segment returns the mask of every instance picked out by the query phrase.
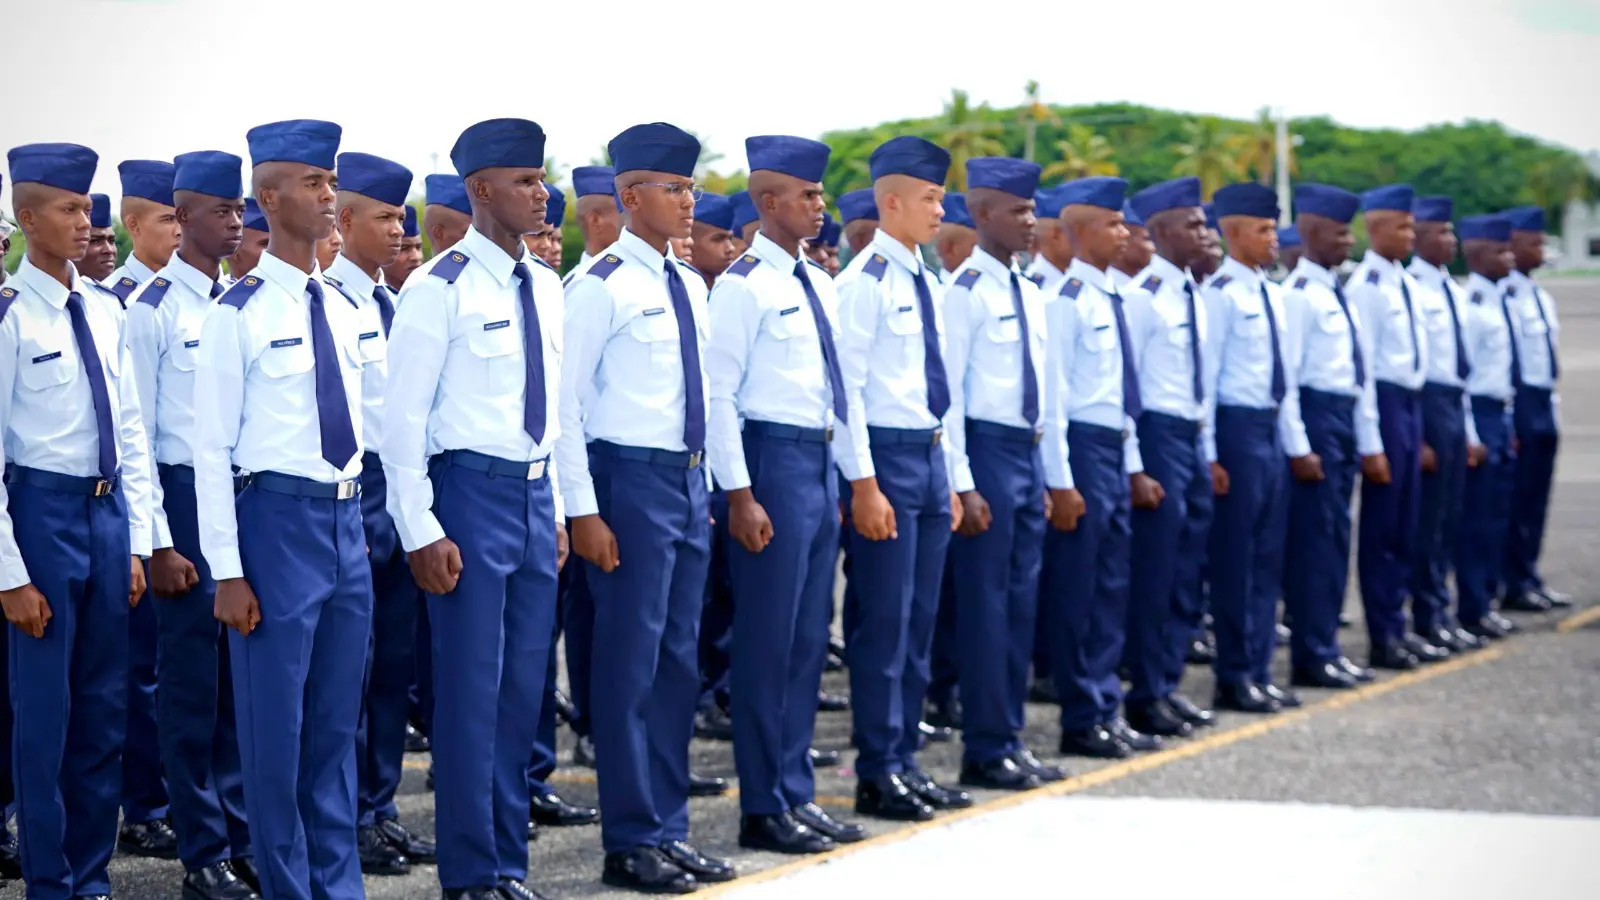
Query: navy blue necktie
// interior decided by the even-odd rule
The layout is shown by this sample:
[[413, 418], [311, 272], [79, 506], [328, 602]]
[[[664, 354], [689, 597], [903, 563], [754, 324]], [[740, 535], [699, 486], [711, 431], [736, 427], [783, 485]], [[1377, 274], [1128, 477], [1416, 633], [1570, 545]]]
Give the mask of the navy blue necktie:
[[[523, 326], [525, 377], [524, 428], [536, 444], [541, 442], [545, 433], [547, 421], [547, 399], [545, 386], [542, 332], [533, 293], [531, 273], [525, 263], [517, 262], [513, 268], [513, 275], [519, 279], [518, 289]], [[386, 334], [392, 321], [393, 311], [392, 304], [385, 304], [386, 296], [380, 302], [380, 313], [387, 312], [383, 317]], [[377, 291], [388, 294], [384, 287], [378, 286]]]
[[225, 290], [220, 283], [213, 282], [210, 292], [210, 299], [214, 300], [221, 296]]
[[1272, 356], [1271, 395], [1274, 403], [1281, 403], [1286, 395], [1286, 381], [1276, 317], [1264, 280], [1260, 287], [1264, 309], [1269, 327], [1271, 352]]
[[326, 317], [323, 290], [317, 279], [309, 279], [307, 284], [314, 365], [315, 390], [320, 428], [322, 458], [337, 469], [343, 469], [355, 456], [358, 446], [348, 406], [336, 344]]
[[394, 306], [391, 292], [383, 285], [374, 285], [373, 297], [378, 306], [384, 336], [387, 338], [391, 330], [394, 316]]
[[806, 261], [796, 262], [794, 275], [800, 281], [818, 330], [822, 354], [831, 390], [834, 416], [841, 423], [847, 422], [847, 404], [842, 381], [842, 375], [830, 323], [817, 294], [809, 279]]
[[1335, 281], [1333, 288], [1334, 294], [1347, 321], [1352, 347], [1352, 359], [1355, 375], [1355, 384], [1358, 389], [1364, 387], [1366, 377], [1363, 352], [1358, 337], [1355, 323], [1349, 309], [1347, 300], [1340, 285]]
[[1509, 307], [1510, 292], [1503, 292], [1501, 298], [1502, 313], [1506, 324], [1509, 342], [1511, 359], [1511, 377], [1513, 388], [1520, 389], [1523, 385], [1522, 368], [1518, 336]]
[[1142, 401], [1137, 371], [1132, 352], [1132, 341], [1123, 306], [1123, 300], [1115, 290], [1109, 292], [1118, 331], [1122, 369], [1122, 387], [1124, 411], [1127, 416], [1137, 420], [1142, 412]]
[[1014, 313], [1019, 324], [1020, 337], [1022, 344], [1022, 416], [1031, 425], [1037, 425], [1039, 420], [1039, 408], [1037, 374], [1034, 365], [1031, 350], [1030, 328], [1021, 292], [1019, 275], [1013, 270], [1010, 274], [1010, 284]]
[[1198, 330], [1198, 323], [1195, 284], [1190, 280], [1185, 281], [1185, 290], [1188, 319], [1191, 335], [1191, 354], [1193, 389], [1194, 400], [1198, 404], [1203, 403], [1204, 397], [1202, 380], [1201, 339]]
[[1545, 327], [1545, 341], [1549, 355], [1550, 363], [1550, 374], [1552, 382], [1559, 378], [1559, 367], [1556, 350], [1544, 305], [1541, 298], [1539, 289], [1535, 286], [1531, 288], [1532, 292], [1532, 298], [1541, 320]]
[[96, 420], [99, 449], [98, 458], [99, 472], [103, 479], [111, 479], [117, 471], [117, 444], [112, 419], [112, 409], [105, 375], [87, 319], [83, 298], [78, 292], [71, 292], [66, 304], [80, 357], [89, 381]]
[[1455, 347], [1456, 365], [1456, 377], [1465, 383], [1469, 373], [1469, 368], [1463, 332], [1457, 308], [1450, 277], [1446, 274], [1441, 281], [1441, 288], [1445, 297], [1452, 322]]
[[691, 301], [675, 262], [670, 258], [665, 261], [665, 271], [678, 328], [685, 389], [685, 423], [684, 440], [688, 452], [697, 453], [703, 450], [705, 442], [706, 418], [700, 354]]
[[1413, 371], [1420, 371], [1422, 366], [1419, 342], [1417, 336], [1415, 314], [1412, 298], [1406, 283], [1406, 278], [1402, 272], [1399, 279], [1400, 287], [1408, 318], [1408, 330], [1411, 340], [1414, 364]]
[[924, 348], [924, 367], [929, 411], [935, 419], [942, 420], [950, 405], [950, 398], [946, 372], [938, 342], [935, 313], [931, 292], [926, 282], [923, 268], [919, 265], [913, 276], [920, 311]]

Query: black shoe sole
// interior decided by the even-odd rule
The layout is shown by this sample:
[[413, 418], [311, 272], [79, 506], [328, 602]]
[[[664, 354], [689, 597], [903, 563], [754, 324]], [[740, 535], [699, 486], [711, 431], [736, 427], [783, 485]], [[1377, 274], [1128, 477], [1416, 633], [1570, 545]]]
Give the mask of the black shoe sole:
[[615, 875], [609, 872], [603, 872], [601, 880], [603, 884], [639, 893], [663, 895], [677, 895], [693, 893], [699, 889], [700, 883], [693, 883], [684, 886], [664, 885], [646, 885], [624, 875]]
[[375, 865], [361, 864], [361, 870], [363, 874], [381, 877], [402, 877], [410, 874], [411, 869], [409, 865], [401, 866], [386, 864], [381, 866]]
[[169, 851], [165, 850], [157, 850], [131, 845], [124, 844], [119, 841], [117, 848], [118, 852], [124, 855], [153, 859], [170, 860], [178, 860], [178, 853], [176, 848]]
[[815, 846], [802, 846], [782, 845], [761, 839], [752, 839], [741, 835], [738, 840], [738, 844], [741, 848], [785, 855], [798, 856], [817, 855], [829, 852], [837, 848], [831, 840], [825, 845]]
[[1021, 780], [1002, 783], [981, 778], [970, 778], [964, 775], [959, 778], [960, 786], [986, 790], [1020, 792], [1038, 789], [1043, 786], [1044, 782], [1038, 775], [1031, 775], [1027, 778]]
[[919, 811], [895, 812], [875, 808], [871, 805], [858, 802], [854, 808], [857, 814], [888, 821], [915, 822], [932, 821], [936, 816], [936, 812], [930, 809], [925, 812]]

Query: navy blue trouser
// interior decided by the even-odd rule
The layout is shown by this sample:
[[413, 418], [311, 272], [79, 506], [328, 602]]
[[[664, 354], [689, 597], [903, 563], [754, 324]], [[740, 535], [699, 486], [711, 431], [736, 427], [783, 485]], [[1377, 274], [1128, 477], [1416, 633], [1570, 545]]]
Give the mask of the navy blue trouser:
[[1229, 492], [1215, 498], [1215, 516], [1209, 539], [1208, 572], [1210, 586], [1209, 599], [1217, 650], [1214, 668], [1219, 684], [1271, 683], [1271, 661], [1276, 645], [1276, 617], [1286, 533], [1288, 472], [1279, 431], [1277, 410], [1220, 405], [1216, 412], [1217, 462], [1229, 473]]
[[1045, 523], [1043, 503], [1044, 485], [1042, 462], [1033, 430], [968, 420], [967, 447], [975, 488], [990, 505], [991, 527], [975, 537], [953, 536], [949, 552], [953, 570], [955, 623], [952, 630], [957, 649], [961, 697], [963, 701], [964, 761], [982, 764], [1023, 749], [1021, 734], [1025, 726], [1025, 707], [1036, 620]]
[[1363, 480], [1361, 490], [1360, 525], [1357, 560], [1365, 617], [1372, 647], [1400, 639], [1406, 632], [1405, 601], [1409, 593], [1421, 498], [1420, 450], [1423, 436], [1421, 392], [1408, 390], [1382, 381], [1376, 387], [1380, 432], [1392, 480], [1385, 486]]
[[1325, 480], [1307, 483], [1289, 477], [1290, 504], [1284, 596], [1286, 609], [1292, 618], [1291, 661], [1294, 668], [1309, 671], [1342, 656], [1338, 635], [1339, 618], [1348, 584], [1351, 531], [1351, 498], [1360, 466], [1354, 431], [1356, 397], [1302, 388], [1300, 392], [1301, 411], [1311, 450], [1320, 457]]
[[688, 838], [689, 746], [700, 685], [697, 642], [710, 554], [708, 490], [704, 468], [686, 466], [687, 455], [594, 441], [588, 448], [599, 514], [615, 535], [621, 564], [609, 574], [586, 562], [586, 576], [594, 607], [591, 716], [597, 761], [603, 847], [608, 854]]
[[847, 615], [853, 731], [858, 755], [856, 770], [861, 779], [917, 770], [915, 755], [921, 741], [918, 726], [930, 676], [930, 655], [944, 563], [950, 539], [950, 492], [943, 447], [936, 441], [936, 431], [869, 427], [871, 449], [878, 485], [893, 508], [898, 537], [872, 542], [856, 532], [851, 535], [852, 579], [857, 591], [855, 613]]
[[947, 704], [959, 695], [959, 639], [957, 635], [957, 618], [953, 562], [948, 553], [941, 579], [941, 585], [933, 641], [930, 653], [930, 681], [927, 692], [928, 703]]
[[155, 596], [147, 590], [139, 605], [129, 612], [129, 654], [126, 734], [122, 756], [122, 808], [124, 820], [129, 823], [145, 822], [167, 817], [169, 813], [168, 789], [163, 776], [157, 707], [158, 655], [159, 640]]
[[[355, 742], [372, 608], [371, 582], [359, 501], [294, 496], [267, 489], [259, 473], [235, 500], [243, 576], [257, 597], [262, 621], [248, 636], [228, 631], [249, 830], [264, 900], [356, 900], [365, 897], [356, 849], [357, 785]], [[304, 480], [265, 473], [285, 484]]]
[[1196, 603], [1197, 593], [1182, 586], [1198, 581], [1198, 570], [1204, 558], [1212, 506], [1212, 486], [1201, 443], [1199, 422], [1146, 410], [1137, 425], [1144, 471], [1162, 485], [1165, 497], [1155, 510], [1131, 510], [1131, 558], [1139, 562], [1131, 567], [1129, 611], [1124, 661], [1130, 673], [1129, 707], [1143, 705], [1164, 698], [1178, 690], [1189, 645], [1204, 615]]
[[1117, 671], [1123, 652], [1129, 608], [1131, 545], [1130, 497], [1122, 431], [1079, 422], [1069, 422], [1067, 429], [1072, 474], [1077, 490], [1083, 495], [1086, 510], [1073, 532], [1049, 531], [1045, 550], [1043, 603], [1050, 607], [1053, 629], [1052, 660], [1061, 703], [1060, 723], [1063, 731], [1079, 731], [1114, 720], [1122, 701], [1122, 685]]
[[1512, 447], [1512, 414], [1505, 400], [1473, 395], [1471, 402], [1477, 433], [1487, 452], [1485, 463], [1466, 471], [1462, 519], [1456, 551], [1457, 617], [1463, 625], [1475, 625], [1490, 611], [1503, 583], [1516, 460]]
[[742, 438], [754, 496], [773, 523], [773, 539], [760, 553], [751, 553], [736, 542], [729, 542], [728, 555], [733, 601], [731, 668], [735, 762], [739, 779], [741, 811], [748, 815], [774, 815], [814, 801], [814, 779], [809, 754], [815, 724], [817, 695], [827, 652], [838, 542], [837, 487], [830, 448], [819, 429], [797, 429], [748, 420]]
[[115, 846], [121, 787], [121, 754], [127, 717], [126, 709], [131, 561], [129, 518], [121, 486], [105, 497], [91, 497], [93, 480], [16, 467], [7, 473], [10, 512], [19, 551], [33, 583], [53, 612], [41, 639], [8, 628], [11, 703], [14, 720], [12, 743], [21, 864], [29, 898], [56, 900], [111, 893], [107, 867]]
[[838, 493], [841, 499], [841, 526], [839, 540], [840, 564], [840, 576], [843, 582], [842, 593], [838, 615], [847, 664], [849, 653], [849, 637], [854, 628], [853, 622], [858, 612], [858, 607], [854, 582], [851, 577], [853, 566], [850, 550], [854, 530], [851, 518], [853, 491], [851, 484], [841, 473], [838, 477]]
[[1454, 553], [1463, 505], [1462, 493], [1467, 474], [1467, 441], [1461, 388], [1429, 383], [1424, 385], [1422, 400], [1424, 442], [1433, 449], [1437, 463], [1435, 472], [1422, 472], [1417, 534], [1412, 563], [1410, 594], [1413, 626], [1420, 632], [1448, 625], [1452, 620], [1449, 578], [1454, 568]]
[[214, 611], [215, 583], [200, 547], [193, 469], [188, 466], [159, 466], [164, 495], [164, 507], [175, 550], [193, 564], [200, 580], [183, 596], [147, 598], [156, 611], [162, 664], [159, 670], [158, 719], [163, 761], [168, 778], [172, 824], [178, 838], [180, 860], [191, 871], [229, 859], [251, 857], [228, 642]]
[[415, 636], [413, 644], [414, 672], [408, 695], [409, 718], [418, 724], [418, 728], [423, 734], [431, 737], [434, 708], [433, 693], [432, 636], [426, 595], [419, 591], [415, 616]]
[[366, 663], [364, 704], [356, 736], [358, 779], [358, 823], [368, 827], [379, 821], [399, 818], [395, 798], [402, 778], [410, 684], [415, 672], [415, 649], [418, 597], [422, 594], [415, 582], [392, 520], [385, 507], [386, 479], [379, 457], [369, 452], [363, 460], [361, 505], [373, 591], [372, 633]]
[[728, 557], [730, 541], [728, 529], [728, 505], [725, 493], [717, 491], [710, 495], [709, 504], [713, 520], [710, 557], [704, 604], [698, 640], [698, 662], [701, 679], [701, 689], [698, 704], [702, 710], [717, 706], [725, 710], [729, 708], [731, 643], [733, 639], [734, 597], [731, 587]]
[[556, 747], [556, 712], [554, 697], [557, 686], [558, 671], [556, 646], [560, 639], [565, 612], [566, 593], [561, 589], [562, 577], [568, 569], [580, 567], [580, 560], [570, 556], [558, 575], [556, 608], [551, 631], [551, 647], [545, 673], [545, 688], [537, 718], [536, 734], [527, 769], [529, 797], [542, 796], [554, 790], [547, 781], [557, 768]]
[[1514, 407], [1513, 422], [1519, 446], [1514, 469], [1514, 485], [1506, 550], [1506, 594], [1512, 595], [1543, 588], [1544, 584], [1538, 570], [1559, 444], [1559, 430], [1555, 413], [1553, 393], [1547, 389], [1523, 387], [1518, 390]]
[[594, 598], [589, 586], [588, 566], [574, 558], [569, 565], [563, 567], [561, 581], [561, 605], [566, 664], [571, 701], [577, 716], [569, 724], [575, 735], [586, 736], [591, 734], [591, 698], [595, 616]]

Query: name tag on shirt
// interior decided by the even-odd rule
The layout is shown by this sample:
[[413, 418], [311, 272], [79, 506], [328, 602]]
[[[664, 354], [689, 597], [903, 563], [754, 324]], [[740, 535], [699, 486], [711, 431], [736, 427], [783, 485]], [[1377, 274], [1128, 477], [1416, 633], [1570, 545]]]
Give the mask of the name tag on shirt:
[[1111, 326], [1108, 324], [1103, 324], [1105, 325], [1096, 326], [1095, 331], [1101, 331], [1108, 330]]
[[1262, 313], [1251, 313], [1243, 316], [1244, 319], [1248, 320], [1252, 320], [1261, 317]]
[[198, 347], [200, 343], [199, 339], [185, 341], [183, 345], [186, 349], [192, 349]]
[[[486, 331], [494, 330], [509, 327], [510, 323], [510, 320], [500, 320], [500, 321], [484, 323], [483, 330]], [[375, 332], [373, 336], [376, 336]]]
[[36, 364], [51, 361], [61, 357], [63, 352], [58, 351], [32, 358], [32, 363]]
[[298, 346], [302, 344], [302, 338], [297, 337], [295, 338], [273, 340], [270, 344], [270, 348], [283, 348], [287, 347]]
[[786, 316], [798, 312], [800, 308], [799, 306], [794, 306], [780, 311], [779, 316]]
[[898, 308], [897, 312], [904, 313], [913, 311], [914, 307], [910, 305], [906, 305]]
[[1017, 317], [1015, 313], [1003, 315], [998, 318], [998, 321], [1003, 322], [1011, 321], [1016, 319]]
[[653, 316], [662, 314], [666, 311], [664, 307], [655, 307], [643, 311], [642, 316]]
[[379, 332], [375, 331], [371, 332], [363, 333], [358, 336], [358, 340], [367, 340], [375, 338], [379, 336]]

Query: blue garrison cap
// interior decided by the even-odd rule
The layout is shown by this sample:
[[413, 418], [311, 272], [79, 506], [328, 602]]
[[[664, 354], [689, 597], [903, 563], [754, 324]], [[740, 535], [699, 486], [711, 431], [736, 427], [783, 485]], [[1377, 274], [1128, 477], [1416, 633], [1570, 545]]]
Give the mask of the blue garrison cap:
[[1036, 209], [1036, 216], [1040, 219], [1055, 219], [1060, 217], [1063, 209], [1062, 196], [1062, 186], [1058, 185], [1037, 191], [1035, 195]]
[[137, 197], [167, 206], [175, 206], [173, 195], [175, 168], [174, 163], [154, 160], [126, 160], [119, 164], [118, 169], [121, 181], [123, 197]]
[[268, 223], [256, 200], [252, 198], [245, 198], [244, 204], [243, 225], [244, 229], [266, 232], [270, 231]]
[[1294, 191], [1294, 205], [1297, 213], [1315, 215], [1349, 225], [1361, 207], [1361, 198], [1352, 192], [1334, 186], [1312, 183], [1297, 184]]
[[545, 134], [538, 124], [529, 120], [513, 118], [498, 118], [479, 122], [468, 127], [461, 134], [450, 151], [450, 158], [458, 174], [464, 178], [479, 170], [492, 167], [539, 168], [545, 165]]
[[593, 195], [602, 195], [611, 196], [615, 194], [615, 172], [611, 166], [580, 166], [572, 171], [575, 192], [578, 197]]
[[1145, 220], [1138, 213], [1132, 204], [1130, 200], [1125, 200], [1122, 209], [1125, 222], [1129, 227], [1145, 228]]
[[7, 154], [12, 183], [38, 183], [77, 194], [88, 194], [97, 167], [98, 155], [91, 149], [80, 145], [65, 143], [40, 143], [15, 147]]
[[942, 203], [944, 210], [943, 223], [962, 226], [969, 228], [976, 228], [968, 208], [965, 195], [957, 192], [947, 192], [944, 197]]
[[731, 198], [721, 194], [705, 193], [696, 204], [694, 210], [695, 220], [720, 229], [729, 231], [733, 230], [733, 204]]
[[838, 207], [843, 225], [859, 219], [876, 221], [880, 218], [876, 207], [874, 190], [868, 188], [848, 192], [838, 198]]
[[1024, 199], [1032, 198], [1038, 188], [1041, 167], [1037, 164], [1024, 160], [1006, 157], [980, 157], [967, 160], [966, 171], [969, 190], [983, 188], [999, 190]]
[[1073, 180], [1062, 185], [1059, 191], [1060, 202], [1063, 208], [1076, 205], [1088, 205], [1116, 211], [1122, 211], [1127, 185], [1126, 180], [1117, 177], [1105, 176], [1095, 176]]
[[826, 170], [831, 150], [828, 145], [814, 140], [798, 137], [769, 135], [748, 137], [745, 144], [750, 171], [767, 170], [778, 172], [806, 182], [820, 182]]
[[823, 225], [817, 237], [814, 242], [825, 246], [838, 247], [842, 236], [842, 228], [837, 219], [825, 211]]
[[665, 123], [649, 123], [630, 127], [613, 138], [607, 146], [615, 171], [619, 173], [642, 170], [657, 171], [685, 177], [692, 176], [699, 157], [701, 146], [699, 140], [681, 128]]
[[403, 236], [407, 238], [420, 237], [420, 231], [417, 212], [415, 207], [408, 204], [405, 207], [403, 223]]
[[745, 226], [758, 220], [759, 216], [753, 201], [748, 191], [740, 191], [730, 196], [730, 217], [731, 221], [730, 230], [737, 234], [741, 234]]
[[413, 177], [409, 169], [395, 162], [369, 154], [356, 152], [339, 153], [337, 174], [339, 190], [353, 192], [392, 206], [404, 206], [410, 193]]
[[1129, 201], [1134, 211], [1141, 220], [1146, 220], [1159, 213], [1172, 209], [1197, 207], [1201, 206], [1201, 186], [1199, 178], [1191, 176], [1158, 183], [1136, 192]]
[[1491, 215], [1481, 215], [1464, 218], [1459, 224], [1457, 231], [1460, 240], [1483, 240], [1505, 242], [1510, 240], [1513, 227], [1511, 220], [1504, 214], [1495, 214]]
[[1206, 203], [1202, 205], [1202, 209], [1206, 217], [1207, 227], [1212, 230], [1220, 230], [1220, 224], [1215, 209], [1215, 203]]
[[1538, 206], [1522, 206], [1504, 211], [1500, 215], [1507, 218], [1513, 231], [1542, 232], [1546, 230], [1545, 210]]
[[566, 197], [562, 190], [552, 185], [546, 184], [549, 195], [547, 201], [545, 223], [559, 229], [563, 225], [566, 206]]
[[441, 205], [471, 216], [471, 208], [467, 198], [464, 179], [458, 176], [443, 174], [431, 174], [425, 177], [425, 205]]
[[1254, 181], [1224, 186], [1216, 191], [1213, 202], [1214, 213], [1217, 219], [1233, 216], [1245, 216], [1278, 220], [1280, 211], [1275, 191]]
[[246, 135], [253, 167], [270, 162], [295, 162], [329, 170], [334, 170], [342, 128], [334, 123], [317, 120], [289, 120], [257, 126], [249, 130]]
[[94, 193], [89, 195], [91, 200], [90, 227], [95, 228], [112, 228], [110, 205], [110, 199], [108, 195], [99, 193]]
[[1297, 226], [1292, 225], [1285, 227], [1280, 227], [1277, 231], [1280, 249], [1284, 249], [1301, 246], [1302, 242]]
[[948, 151], [924, 139], [913, 136], [899, 136], [886, 141], [873, 150], [869, 158], [870, 177], [874, 180], [890, 175], [901, 174], [939, 185], [944, 185], [950, 166], [950, 155]]
[[1361, 212], [1387, 211], [1411, 212], [1415, 193], [1413, 188], [1406, 184], [1393, 184], [1370, 189], [1361, 195]]
[[1416, 221], [1447, 223], [1453, 219], [1453, 202], [1450, 196], [1419, 196], [1414, 199], [1413, 210]]
[[174, 160], [175, 170], [172, 185], [173, 191], [188, 191], [226, 199], [235, 199], [243, 196], [242, 159], [236, 155], [220, 151], [197, 151], [178, 155]]

